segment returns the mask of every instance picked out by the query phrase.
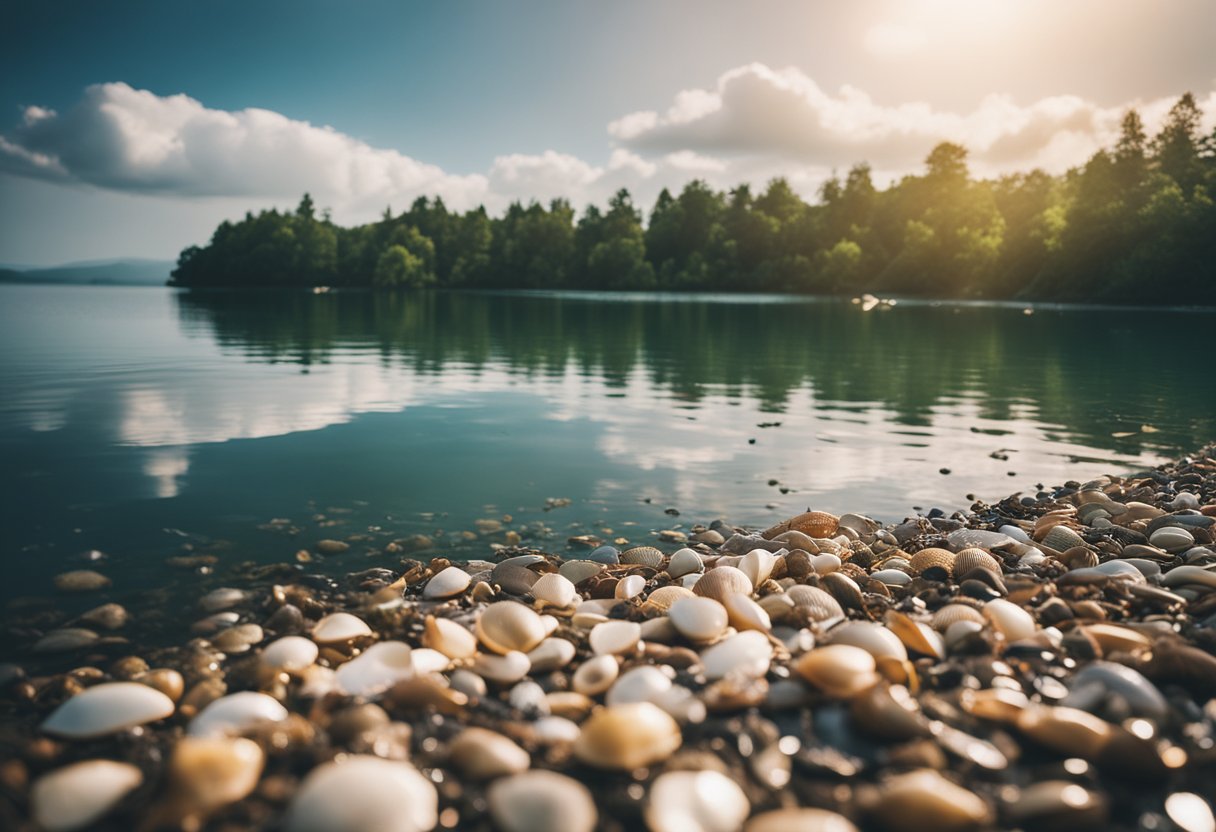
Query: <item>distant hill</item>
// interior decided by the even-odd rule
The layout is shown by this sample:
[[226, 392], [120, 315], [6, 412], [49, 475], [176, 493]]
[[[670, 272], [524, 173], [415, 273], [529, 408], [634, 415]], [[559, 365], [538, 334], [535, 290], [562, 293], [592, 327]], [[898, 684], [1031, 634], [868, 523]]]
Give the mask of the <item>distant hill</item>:
[[139, 259], [120, 259], [114, 260], [80, 262], [45, 268], [0, 268], [0, 282], [75, 285], [114, 285], [137, 286], [165, 285], [174, 263], [170, 261]]

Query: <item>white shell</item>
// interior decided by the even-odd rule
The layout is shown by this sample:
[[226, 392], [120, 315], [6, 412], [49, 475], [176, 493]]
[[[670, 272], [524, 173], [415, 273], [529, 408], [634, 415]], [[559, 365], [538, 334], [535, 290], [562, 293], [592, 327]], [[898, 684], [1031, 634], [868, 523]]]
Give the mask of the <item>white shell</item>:
[[547, 770], [533, 770], [495, 781], [488, 790], [488, 804], [495, 824], [504, 832], [592, 832], [598, 819], [594, 802], [588, 789], [576, 780]]
[[646, 582], [645, 578], [640, 575], [629, 575], [619, 581], [615, 588], [614, 593], [615, 598], [622, 600], [627, 600], [635, 597], [640, 594], [644, 590]]
[[190, 723], [188, 729], [188, 735], [210, 737], [238, 734], [263, 721], [282, 721], [288, 717], [288, 711], [276, 700], [266, 694], [245, 691], [224, 696], [208, 704]]
[[529, 769], [531, 760], [529, 753], [507, 737], [494, 731], [477, 727], [467, 727], [458, 734], [449, 747], [449, 759], [466, 777], [476, 780], [485, 780], [521, 772]]
[[588, 696], [594, 696], [607, 690], [619, 676], [619, 664], [615, 655], [600, 655], [586, 661], [576, 670], [572, 679], [573, 690]]
[[435, 650], [452, 659], [471, 658], [477, 652], [477, 640], [473, 633], [460, 624], [449, 619], [428, 616], [425, 621], [422, 642], [425, 647]]
[[530, 661], [524, 653], [517, 651], [512, 651], [503, 655], [491, 654], [480, 654], [474, 659], [472, 670], [484, 679], [501, 684], [510, 684], [518, 681], [528, 674], [530, 667]]
[[[414, 651], [403, 642], [388, 641], [372, 645], [365, 652], [337, 668], [336, 677], [339, 688], [348, 694], [359, 696], [375, 696], [399, 681], [415, 674]], [[427, 650], [439, 657], [440, 671], [448, 665], [447, 657], [437, 651]]]
[[667, 568], [668, 575], [673, 578], [679, 578], [686, 575], [702, 572], [704, 563], [700, 555], [692, 549], [682, 548], [672, 555]]
[[532, 587], [532, 593], [534, 598], [539, 601], [544, 601], [559, 607], [567, 607], [574, 603], [578, 595], [574, 583], [559, 573], [548, 573], [541, 576]]
[[274, 641], [263, 650], [260, 657], [262, 663], [269, 668], [292, 671], [301, 670], [313, 664], [318, 656], [318, 647], [312, 640], [298, 636], [285, 636]]
[[175, 709], [173, 701], [164, 694], [148, 686], [134, 682], [112, 682], [91, 687], [72, 697], [58, 707], [42, 725], [42, 730], [53, 735], [71, 739], [84, 739], [102, 736], [171, 716]]
[[729, 595], [724, 599], [723, 604], [727, 612], [730, 624], [739, 630], [758, 630], [764, 632], [771, 630], [771, 620], [766, 610], [748, 596], [741, 593], [734, 593]]
[[321, 644], [338, 643], [373, 634], [370, 628], [361, 618], [342, 611], [325, 616], [313, 627], [312, 636], [315, 641]]
[[731, 779], [715, 770], [699, 771], [672, 771], [660, 775], [652, 785], [645, 812], [646, 823], [651, 832], [737, 832], [750, 813], [750, 803], [740, 787]]
[[1032, 637], [1036, 630], [1036, 625], [1033, 617], [1026, 611], [1014, 603], [1001, 599], [995, 599], [986, 603], [982, 610], [983, 614], [1002, 635], [1010, 642]]
[[206, 594], [199, 602], [201, 607], [208, 612], [216, 612], [224, 610], [243, 602], [249, 597], [248, 593], [236, 588], [223, 587], [214, 590]]
[[531, 672], [543, 673], [553, 671], [565, 666], [575, 658], [576, 649], [573, 643], [563, 638], [546, 638], [535, 648], [527, 654], [531, 664]]
[[728, 611], [722, 604], [711, 598], [697, 596], [678, 600], [671, 607], [668, 614], [672, 624], [681, 635], [693, 641], [708, 641], [717, 637], [726, 630], [728, 623]]
[[141, 769], [129, 764], [100, 759], [80, 762], [58, 769], [40, 777], [31, 787], [30, 796], [33, 816], [39, 826], [51, 832], [71, 832], [85, 827], [100, 819], [143, 781]]
[[671, 679], [657, 667], [650, 665], [643, 665], [631, 669], [617, 679], [605, 697], [605, 703], [610, 706], [632, 702], [655, 702], [658, 697], [672, 687]]
[[449, 566], [432, 577], [427, 583], [423, 591], [423, 597], [427, 599], [445, 599], [462, 594], [470, 585], [471, 577], [468, 573], [456, 566]]
[[529, 607], [514, 601], [500, 601], [488, 605], [477, 619], [475, 631], [480, 642], [491, 651], [502, 654], [514, 651], [526, 652], [532, 649], [549, 634], [540, 616]]
[[640, 637], [640, 625], [634, 622], [613, 620], [601, 623], [593, 628], [589, 636], [589, 641], [592, 651], [596, 654], [622, 654], [631, 652], [637, 647]]
[[305, 778], [288, 809], [285, 826], [287, 832], [430, 832], [438, 823], [438, 797], [435, 787], [410, 764], [357, 754], [339, 762], [330, 762], [317, 767]]
[[543, 745], [553, 745], [559, 743], [572, 743], [577, 740], [580, 733], [578, 725], [572, 721], [563, 717], [555, 716], [548, 716], [539, 718], [533, 725], [533, 733], [537, 741]]
[[829, 631], [824, 638], [826, 643], [850, 645], [868, 651], [875, 659], [893, 658], [902, 662], [908, 659], [907, 649], [897, 635], [882, 625], [875, 622], [859, 621], [847, 621]]
[[701, 657], [705, 675], [710, 679], [717, 679], [732, 673], [753, 677], [763, 676], [768, 671], [773, 652], [772, 646], [765, 634], [755, 631], [746, 631], [727, 638], [702, 653]]
[[822, 553], [811, 557], [810, 562], [811, 566], [816, 573], [820, 575], [828, 574], [839, 570], [842, 565], [842, 561], [840, 557], [831, 553]]
[[871, 577], [888, 586], [904, 586], [911, 582], [911, 575], [903, 571], [896, 569], [882, 569], [872, 574]]

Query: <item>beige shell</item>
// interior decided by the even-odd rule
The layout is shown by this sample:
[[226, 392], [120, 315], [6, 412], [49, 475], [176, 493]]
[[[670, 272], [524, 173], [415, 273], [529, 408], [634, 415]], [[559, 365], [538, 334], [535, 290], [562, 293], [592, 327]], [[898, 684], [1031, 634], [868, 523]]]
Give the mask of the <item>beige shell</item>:
[[934, 629], [944, 633], [953, 624], [960, 621], [967, 621], [981, 625], [985, 624], [985, 618], [978, 610], [968, 605], [960, 603], [952, 603], [945, 606], [935, 612], [931, 622]]
[[1152, 645], [1147, 637], [1130, 628], [1108, 623], [1095, 623], [1084, 627], [1083, 632], [1095, 640], [1105, 653], [1121, 652], [1126, 653], [1132, 653], [1146, 650]]
[[528, 752], [504, 735], [478, 727], [466, 727], [452, 740], [449, 750], [449, 759], [462, 774], [472, 780], [486, 780], [518, 773], [529, 769], [531, 760]]
[[562, 564], [559, 570], [559, 574], [576, 585], [602, 572], [604, 568], [601, 564], [592, 561], [580, 560], [569, 560]]
[[704, 568], [704, 562], [696, 551], [684, 547], [673, 554], [667, 568], [667, 572], [672, 578], [676, 578], [701, 572]]
[[535, 648], [527, 654], [531, 665], [530, 672], [537, 673], [551, 672], [567, 665], [573, 660], [576, 654], [576, 649], [574, 644], [566, 639], [550, 637], [545, 639]]
[[513, 601], [500, 601], [487, 606], [476, 621], [476, 634], [482, 644], [495, 653], [504, 654], [513, 651], [528, 652], [547, 636], [545, 625], [538, 614], [523, 604]]
[[423, 597], [427, 599], [446, 599], [463, 593], [470, 585], [471, 577], [466, 571], [454, 566], [449, 566], [438, 573], [428, 581], [423, 591]]
[[884, 783], [871, 813], [890, 832], [918, 832], [925, 829], [932, 829], [941, 832], [960, 832], [985, 826], [991, 822], [991, 813], [987, 805], [979, 796], [953, 783], [934, 770], [923, 769], [894, 777]]
[[1007, 688], [989, 688], [976, 691], [965, 689], [960, 693], [960, 705], [969, 714], [984, 719], [1011, 724], [1016, 723], [1022, 711], [1031, 706], [1027, 696], [1020, 691]]
[[183, 737], [175, 744], [169, 764], [170, 789], [178, 810], [184, 814], [208, 814], [221, 807], [243, 799], [257, 786], [264, 764], [264, 753], [258, 744], [246, 738], [213, 737]]
[[795, 600], [786, 593], [774, 593], [760, 598], [758, 604], [769, 616], [771, 621], [779, 623], [788, 619], [796, 608]]
[[892, 633], [910, 650], [920, 654], [940, 659], [945, 656], [945, 647], [941, 636], [929, 626], [916, 621], [903, 613], [892, 610], [887, 613], [885, 621]]
[[809, 511], [791, 518], [768, 529], [762, 535], [767, 539], [772, 539], [777, 535], [787, 531], [798, 531], [808, 535], [813, 538], [821, 539], [833, 537], [837, 533], [839, 520], [837, 516], [821, 511]]
[[484, 679], [501, 684], [508, 684], [518, 681], [528, 674], [530, 667], [530, 661], [525, 653], [517, 651], [512, 651], [503, 655], [489, 654], [478, 654], [474, 659], [472, 667], [473, 671]]
[[829, 696], [836, 698], [846, 699], [863, 692], [879, 682], [874, 656], [864, 649], [850, 645], [839, 644], [820, 647], [805, 654], [796, 661], [793, 668], [802, 678]]
[[587, 787], [572, 778], [546, 770], [532, 770], [497, 780], [487, 791], [488, 805], [495, 827], [506, 832], [592, 832], [597, 823], [598, 817], [594, 801]]
[[1000, 562], [988, 552], [983, 549], [973, 547], [964, 549], [955, 554], [952, 574], [961, 578], [977, 568], [985, 568], [998, 575], [1002, 574], [1002, 567]]
[[621, 563], [643, 565], [656, 569], [660, 568], [665, 558], [663, 552], [656, 548], [647, 546], [640, 546], [628, 549], [621, 553], [619, 559]]
[[471, 658], [477, 651], [477, 638], [467, 629], [452, 620], [427, 616], [424, 625], [424, 630], [421, 641], [424, 647], [433, 649], [452, 659]]
[[1022, 710], [1017, 716], [1016, 725], [1021, 732], [1038, 743], [1059, 753], [1093, 760], [1110, 741], [1114, 728], [1110, 723], [1079, 709], [1064, 707], [1033, 706]]
[[1107, 829], [1107, 806], [1105, 797], [1099, 792], [1089, 790], [1073, 782], [1062, 780], [1054, 780], [1034, 783], [1024, 788], [1010, 807], [1010, 816], [1021, 829], [1045, 828], [1060, 829]]
[[986, 603], [982, 611], [985, 618], [991, 623], [994, 628], [1004, 636], [1007, 641], [1016, 641], [1031, 637], [1037, 628], [1035, 621], [1031, 614], [1021, 607], [1003, 599], [995, 599]]
[[592, 650], [596, 655], [607, 654], [619, 655], [633, 652], [638, 646], [640, 635], [640, 625], [632, 621], [611, 620], [596, 625], [589, 634], [589, 643]]
[[614, 591], [614, 598], [621, 600], [628, 600], [634, 598], [639, 595], [645, 590], [646, 580], [642, 575], [633, 574], [622, 578], [617, 584]]
[[919, 575], [931, 568], [935, 567], [944, 569], [949, 574], [953, 574], [955, 554], [946, 549], [936, 548], [926, 548], [915, 553], [910, 560], [912, 574]]
[[575, 756], [584, 763], [601, 768], [630, 771], [665, 760], [680, 747], [682, 740], [680, 728], [673, 718], [656, 706], [647, 702], [637, 702], [607, 707], [595, 712], [587, 719], [573, 748]]
[[665, 612], [678, 601], [685, 598], [697, 597], [693, 591], [680, 586], [668, 585], [659, 588], [650, 593], [642, 609], [650, 612]]
[[839, 602], [829, 593], [821, 588], [804, 585], [796, 585], [787, 589], [786, 594], [794, 603], [798, 607], [807, 610], [812, 620], [821, 621], [844, 616], [844, 612]]
[[753, 587], [758, 587], [768, 579], [771, 574], [776, 563], [776, 559], [773, 553], [763, 549], [754, 549], [742, 557], [736, 567], [745, 574]]
[[545, 573], [531, 586], [531, 591], [535, 600], [563, 608], [570, 606], [579, 598], [574, 582], [559, 573]]
[[893, 632], [880, 624], [867, 621], [847, 621], [829, 630], [824, 637], [825, 643], [850, 645], [865, 650], [877, 659], [888, 657], [903, 661], [909, 657], [905, 646]]
[[754, 589], [747, 575], [736, 567], [728, 566], [719, 566], [706, 572], [696, 583], [693, 587], [693, 592], [698, 595], [711, 598], [720, 602], [730, 594], [738, 592], [750, 595]]
[[767, 812], [753, 816], [744, 827], [744, 832], [857, 832], [857, 827], [844, 816], [828, 810], [813, 808], [787, 808]]
[[735, 593], [728, 596], [724, 604], [730, 625], [741, 631], [752, 630], [768, 632], [772, 626], [769, 614], [757, 603], [748, 596], [741, 593]]
[[587, 696], [595, 696], [607, 690], [615, 681], [619, 674], [619, 661], [613, 654], [603, 654], [586, 661], [578, 667], [573, 676], [572, 683], [574, 691]]
[[1077, 533], [1062, 523], [1054, 525], [1039, 541], [1044, 546], [1060, 553], [1077, 546], [1084, 546], [1085, 542]]
[[710, 598], [695, 596], [674, 602], [669, 612], [669, 617], [673, 626], [686, 638], [695, 642], [711, 641], [721, 635], [728, 627], [728, 612], [725, 606], [718, 601]]

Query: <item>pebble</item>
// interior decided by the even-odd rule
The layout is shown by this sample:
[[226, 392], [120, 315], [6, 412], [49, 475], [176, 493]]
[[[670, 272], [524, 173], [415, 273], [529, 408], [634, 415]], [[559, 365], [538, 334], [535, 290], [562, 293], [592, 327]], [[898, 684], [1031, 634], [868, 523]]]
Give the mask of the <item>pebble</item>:
[[496, 825], [504, 832], [592, 832], [598, 820], [598, 815], [594, 801], [588, 788], [572, 778], [551, 771], [533, 770], [498, 780], [489, 787], [487, 795], [490, 812]]

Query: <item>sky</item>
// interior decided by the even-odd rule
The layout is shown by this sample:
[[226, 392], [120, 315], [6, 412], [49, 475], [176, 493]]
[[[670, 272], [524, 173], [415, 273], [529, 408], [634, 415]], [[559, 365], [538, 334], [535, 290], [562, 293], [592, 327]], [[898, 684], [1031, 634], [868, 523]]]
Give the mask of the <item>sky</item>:
[[1121, 115], [1136, 106], [1152, 131], [1181, 92], [1195, 92], [1210, 130], [1216, 121], [1216, 4], [1206, 0], [863, 0], [852, 2], [669, 0], [571, 0], [404, 2], [121, 0], [108, 3], [43, 1], [10, 5], [0, 13], [0, 264], [41, 265], [127, 256], [172, 259], [184, 246], [206, 242], [217, 222], [265, 207], [292, 207], [306, 189], [343, 224], [371, 220], [389, 206], [402, 211], [419, 195], [441, 195], [450, 207], [501, 210], [512, 200], [568, 198], [581, 207], [627, 186], [642, 207], [660, 191], [700, 177], [721, 188], [783, 176], [810, 199], [827, 176], [866, 160], [881, 184], [919, 170], [932, 144], [951, 139], [970, 148], [972, 172], [986, 177], [1038, 167], [1060, 173], [1113, 142]]

